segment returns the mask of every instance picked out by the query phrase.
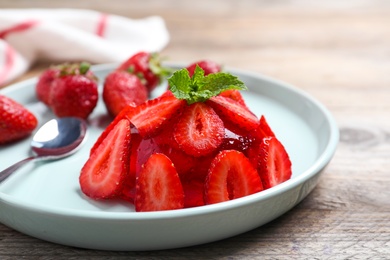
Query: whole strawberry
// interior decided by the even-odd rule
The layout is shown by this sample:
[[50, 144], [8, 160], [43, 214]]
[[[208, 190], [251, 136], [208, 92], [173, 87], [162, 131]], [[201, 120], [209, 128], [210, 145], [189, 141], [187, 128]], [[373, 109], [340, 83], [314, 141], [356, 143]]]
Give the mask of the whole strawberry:
[[141, 81], [145, 86], [150, 93], [161, 81], [162, 77], [170, 73], [170, 71], [166, 68], [162, 67], [160, 63], [160, 59], [157, 53], [142, 52], [138, 52], [132, 56], [118, 67], [117, 70], [121, 70], [129, 72], [139, 77]]
[[213, 61], [209, 60], [200, 60], [191, 64], [186, 68], [188, 71], [190, 76], [194, 76], [193, 75], [197, 65], [198, 66], [204, 71], [204, 75], [208, 75], [214, 73], [220, 72], [222, 70], [221, 65]]
[[50, 106], [49, 102], [52, 83], [53, 82], [55, 78], [57, 78], [60, 72], [60, 69], [56, 67], [51, 67], [43, 72], [40, 76], [37, 83], [36, 88], [36, 95], [38, 99], [47, 105]]
[[38, 98], [41, 97], [40, 99], [49, 106], [54, 114], [58, 117], [66, 117], [70, 116], [74, 117], [78, 117], [86, 119], [92, 112], [97, 105], [98, 97], [98, 90], [97, 79], [90, 69], [90, 65], [86, 63], [82, 63], [78, 64], [63, 64], [49, 69], [42, 74], [36, 88]]
[[146, 101], [148, 97], [148, 91], [146, 87], [142, 84], [140, 79], [135, 75], [126, 71], [116, 70], [108, 75], [105, 80], [103, 90], [103, 100], [109, 113], [115, 117], [122, 109], [128, 105], [136, 106]]
[[0, 95], [0, 145], [3, 144], [19, 140], [30, 135], [37, 125], [37, 120], [35, 116], [28, 110], [20, 104], [13, 100], [3, 95]]

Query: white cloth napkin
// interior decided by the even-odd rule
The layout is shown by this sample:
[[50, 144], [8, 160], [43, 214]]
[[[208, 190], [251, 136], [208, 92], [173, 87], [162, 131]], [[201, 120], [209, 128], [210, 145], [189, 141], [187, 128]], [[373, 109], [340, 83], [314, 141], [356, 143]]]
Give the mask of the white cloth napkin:
[[38, 59], [51, 61], [55, 63], [66, 62], [87, 61], [91, 63], [99, 63], [122, 62], [133, 54], [139, 51], [147, 51], [152, 52], [159, 51], [165, 47], [169, 40], [169, 35], [163, 19], [158, 16], [152, 16], [141, 19], [130, 19], [116, 15], [102, 13], [94, 11], [81, 9], [0, 9], [0, 86], [8, 83], [28, 70], [29, 66]]

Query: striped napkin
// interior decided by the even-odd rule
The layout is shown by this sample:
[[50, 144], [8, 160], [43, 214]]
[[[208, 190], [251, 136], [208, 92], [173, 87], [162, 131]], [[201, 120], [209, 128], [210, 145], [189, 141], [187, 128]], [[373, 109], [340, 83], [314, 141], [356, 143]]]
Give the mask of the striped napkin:
[[50, 61], [54, 63], [85, 61], [92, 63], [107, 63], [123, 61], [136, 52], [141, 51], [155, 52], [160, 50], [166, 46], [169, 40], [169, 35], [163, 19], [158, 16], [152, 16], [141, 19], [131, 19], [115, 15], [80, 9], [0, 9], [0, 86], [5, 85], [27, 71], [32, 64], [38, 60]]

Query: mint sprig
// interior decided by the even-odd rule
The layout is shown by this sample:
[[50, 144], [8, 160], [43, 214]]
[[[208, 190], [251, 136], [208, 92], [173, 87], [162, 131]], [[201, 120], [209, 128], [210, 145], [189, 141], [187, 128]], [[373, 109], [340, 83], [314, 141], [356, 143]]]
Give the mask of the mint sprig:
[[196, 102], [203, 102], [214, 96], [216, 96], [222, 92], [228, 90], [232, 89], [241, 90], [246, 90], [247, 88], [244, 83], [234, 76], [229, 73], [219, 72], [210, 74], [204, 77], [204, 70], [197, 65], [195, 69], [194, 73], [191, 78], [187, 69], [182, 69], [175, 72], [173, 74], [168, 80], [169, 85], [170, 89], [177, 98], [186, 100], [189, 105]]

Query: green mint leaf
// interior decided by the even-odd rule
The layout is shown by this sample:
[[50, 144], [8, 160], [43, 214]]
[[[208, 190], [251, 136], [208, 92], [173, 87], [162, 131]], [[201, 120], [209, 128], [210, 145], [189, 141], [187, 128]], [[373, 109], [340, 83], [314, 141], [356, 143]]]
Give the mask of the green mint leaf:
[[170, 89], [178, 99], [183, 99], [187, 100], [191, 97], [190, 96], [189, 94], [191, 89], [190, 87], [191, 83], [191, 79], [189, 75], [188, 70], [184, 69], [183, 69], [176, 71], [169, 79], [168, 77], [168, 81], [170, 88]]
[[203, 88], [204, 84], [204, 78], [205, 78], [204, 74], [204, 70], [202, 69], [197, 65], [196, 65], [193, 76], [192, 75], [191, 82], [191, 87], [194, 92], [196, 92], [201, 89]]
[[175, 72], [168, 80], [169, 86], [170, 84], [170, 89], [173, 93], [178, 99], [185, 99], [189, 105], [196, 102], [203, 102], [214, 96], [216, 96], [222, 92], [228, 90], [233, 89], [242, 90], [246, 90], [247, 88], [244, 83], [237, 78], [237, 77], [227, 73], [220, 72], [211, 74], [204, 76], [204, 70], [197, 66], [192, 77], [190, 77], [187, 69], [182, 69]]
[[214, 97], [224, 91], [232, 89], [241, 90], [247, 90], [247, 88], [243, 82], [238, 79], [238, 77], [228, 73], [217, 73], [213, 74], [210, 74], [205, 77], [205, 83], [203, 88], [202, 91], [209, 91], [211, 92]]

